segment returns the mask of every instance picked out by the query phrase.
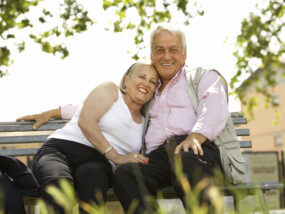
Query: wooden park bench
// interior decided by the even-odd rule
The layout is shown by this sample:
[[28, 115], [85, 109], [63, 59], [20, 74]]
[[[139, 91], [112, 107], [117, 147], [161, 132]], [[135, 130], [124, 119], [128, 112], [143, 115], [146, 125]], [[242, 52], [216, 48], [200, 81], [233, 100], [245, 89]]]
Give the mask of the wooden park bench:
[[[14, 122], [0, 122], [0, 155], [12, 156], [18, 158], [24, 162], [26, 162], [23, 158], [28, 158], [32, 159], [33, 156], [37, 151], [39, 147], [54, 130], [61, 128], [69, 121], [67, 120], [52, 120], [43, 125], [37, 130], [32, 129], [34, 122], [30, 121]], [[234, 200], [234, 208], [238, 211], [239, 207], [240, 195], [246, 196], [251, 195], [256, 195], [260, 202], [260, 206], [264, 214], [269, 213], [264, 197], [264, 193], [272, 189], [279, 189], [284, 188], [284, 185], [276, 181], [271, 182], [257, 183], [244, 183], [220, 187], [219, 188], [225, 196], [233, 196]], [[238, 136], [249, 136], [251, 132], [246, 128], [240, 128], [238, 125], [247, 124], [247, 120], [239, 113], [232, 113], [231, 116], [236, 128], [236, 132]], [[163, 189], [162, 188], [163, 199], [173, 199], [178, 197], [172, 187], [168, 187]], [[33, 197], [23, 196], [24, 204], [27, 205], [36, 205], [38, 197]], [[247, 149], [252, 148], [252, 141], [240, 141], [240, 147], [243, 149]], [[116, 201], [118, 200], [112, 189], [109, 189], [107, 197], [107, 201]]]

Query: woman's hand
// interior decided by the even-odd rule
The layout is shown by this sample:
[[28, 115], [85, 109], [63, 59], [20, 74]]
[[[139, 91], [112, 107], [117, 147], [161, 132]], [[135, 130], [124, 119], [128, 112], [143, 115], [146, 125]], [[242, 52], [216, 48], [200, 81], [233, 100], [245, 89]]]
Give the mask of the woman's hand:
[[117, 153], [118, 154], [114, 155], [114, 149], [112, 152], [112, 150], [106, 154], [105, 157], [113, 162], [118, 166], [123, 164], [131, 162], [138, 163], [146, 164], [146, 166], [149, 162], [149, 159], [143, 155], [138, 152], [133, 153], [125, 155], [121, 155]]

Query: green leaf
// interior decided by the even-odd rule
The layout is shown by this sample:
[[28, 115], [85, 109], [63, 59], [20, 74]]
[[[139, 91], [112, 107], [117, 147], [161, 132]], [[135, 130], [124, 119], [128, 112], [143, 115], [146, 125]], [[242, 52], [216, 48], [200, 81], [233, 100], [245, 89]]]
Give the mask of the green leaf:
[[20, 29], [23, 28], [28, 27], [32, 27], [33, 26], [29, 19], [23, 19], [22, 21], [18, 23], [18, 25]]
[[40, 17], [39, 20], [41, 23], [45, 23], [46, 22], [44, 18], [45, 17]]

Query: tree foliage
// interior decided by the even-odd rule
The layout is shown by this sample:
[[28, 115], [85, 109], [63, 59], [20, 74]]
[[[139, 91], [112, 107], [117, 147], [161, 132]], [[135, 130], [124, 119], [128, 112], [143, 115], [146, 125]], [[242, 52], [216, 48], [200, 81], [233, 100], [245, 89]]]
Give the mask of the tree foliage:
[[[12, 64], [13, 60], [12, 61], [11, 51], [15, 45], [19, 52], [23, 51], [26, 47], [26, 35], [35, 42], [39, 44], [44, 52], [55, 54], [60, 54], [62, 58], [68, 57], [68, 51], [64, 43], [52, 44], [50, 40], [55, 37], [60, 41], [59, 37], [68, 37], [87, 30], [88, 26], [93, 24], [93, 20], [90, 19], [87, 12], [82, 5], [75, 0], [68, 0], [58, 1], [59, 11], [55, 14], [48, 9], [41, 6], [43, 0], [0, 0], [0, 33], [1, 37], [0, 54], [0, 77], [7, 73], [8, 66]], [[35, 9], [42, 10], [32, 12], [38, 16], [32, 18], [30, 11]], [[50, 20], [57, 14], [57, 24], [55, 24]], [[46, 29], [45, 26], [49, 26]]]
[[[236, 45], [236, 50], [234, 54], [237, 60], [237, 71], [231, 80], [230, 85], [234, 90], [234, 91], [243, 104], [247, 106], [248, 113], [253, 117], [253, 109], [259, 104], [254, 96], [249, 99], [245, 99], [246, 88], [254, 86], [254, 92], [260, 93], [266, 97], [266, 105], [270, 104], [273, 106], [277, 106], [273, 101], [271, 94], [268, 92], [268, 88], [275, 87], [278, 83], [278, 79], [274, 78], [277, 72], [283, 72], [277, 69], [284, 66], [284, 62], [280, 59], [285, 57], [285, 0], [271, 0], [269, 1], [259, 0], [256, 6], [256, 11], [249, 14], [247, 18], [242, 21], [241, 33], [237, 36]], [[257, 84], [259, 76], [255, 74], [257, 69], [262, 69], [262, 74], [265, 80], [264, 84]], [[251, 77], [244, 81], [241, 87], [238, 83], [240, 83], [240, 77], [245, 74]], [[285, 68], [283, 73], [281, 76], [285, 77]]]
[[[70, 37], [85, 31], [96, 22], [96, 18], [91, 18], [87, 10], [84, 6], [84, 0], [63, 0], [53, 1], [52, 7], [48, 7], [46, 3], [51, 3], [52, 0], [0, 0], [0, 78], [8, 72], [8, 66], [13, 63], [12, 53], [15, 48], [19, 52], [26, 49], [27, 40], [31, 40], [40, 45], [43, 52], [50, 53], [61, 56], [61, 58], [67, 57], [69, 53], [67, 48], [64, 42], [66, 37]], [[175, 14], [181, 14], [186, 25], [190, 24], [190, 19], [198, 15], [203, 15], [203, 11], [199, 5], [195, 0], [188, 2], [188, 0], [163, 0], [159, 1], [151, 0], [102, 0], [102, 8], [107, 11], [114, 11], [116, 19], [113, 23], [112, 31], [117, 32], [121, 32], [129, 29], [137, 32], [133, 40], [140, 50], [144, 48], [143, 41], [144, 30], [150, 28], [153, 23], [164, 22], [169, 22], [172, 18], [172, 11], [175, 10]], [[133, 58], [138, 59], [138, 55], [134, 54]], [[110, 31], [110, 26], [105, 29]], [[138, 19], [133, 19], [134, 15]], [[92, 8], [87, 9], [92, 10]]]

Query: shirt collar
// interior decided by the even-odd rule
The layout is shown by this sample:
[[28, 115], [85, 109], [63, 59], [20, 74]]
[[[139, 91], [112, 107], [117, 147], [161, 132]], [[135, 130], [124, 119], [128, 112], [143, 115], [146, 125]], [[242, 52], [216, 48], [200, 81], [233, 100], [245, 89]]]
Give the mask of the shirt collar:
[[[185, 63], [184, 64], [181, 68], [169, 82], [168, 84], [172, 82], [176, 79], [180, 77], [183, 73], [185, 73], [186, 66]], [[159, 78], [158, 85], [155, 92], [156, 94], [160, 93], [159, 90], [159, 89], [161, 85], [161, 81]]]

